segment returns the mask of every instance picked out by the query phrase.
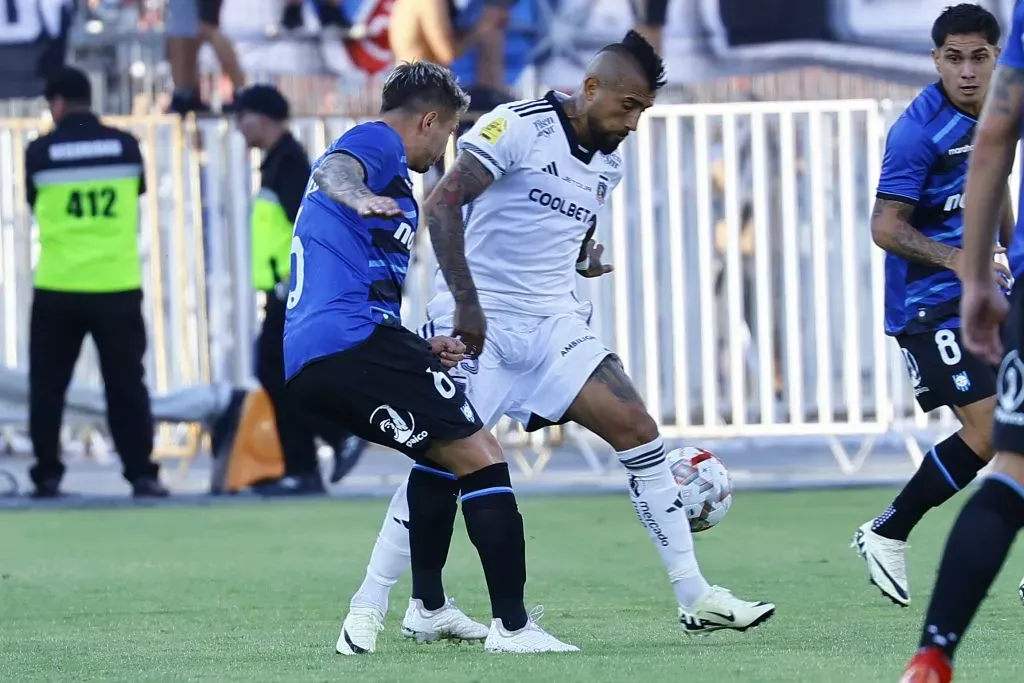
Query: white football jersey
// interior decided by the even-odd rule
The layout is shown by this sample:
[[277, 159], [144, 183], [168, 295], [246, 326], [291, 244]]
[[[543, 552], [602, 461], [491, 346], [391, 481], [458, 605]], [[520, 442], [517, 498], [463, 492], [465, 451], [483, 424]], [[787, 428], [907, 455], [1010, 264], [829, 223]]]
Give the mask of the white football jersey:
[[[559, 100], [566, 96], [550, 92], [544, 98], [503, 104], [484, 116], [459, 140], [459, 151], [474, 155], [496, 178], [480, 197], [465, 208], [467, 261], [482, 304], [487, 309], [547, 316], [578, 309], [581, 303], [575, 298], [576, 274], [575, 266], [588, 231], [594, 228], [610, 194], [621, 180], [622, 158], [616, 153], [607, 155], [581, 147]], [[429, 306], [431, 316], [453, 307], [451, 295], [440, 270], [435, 275], [436, 296]]]

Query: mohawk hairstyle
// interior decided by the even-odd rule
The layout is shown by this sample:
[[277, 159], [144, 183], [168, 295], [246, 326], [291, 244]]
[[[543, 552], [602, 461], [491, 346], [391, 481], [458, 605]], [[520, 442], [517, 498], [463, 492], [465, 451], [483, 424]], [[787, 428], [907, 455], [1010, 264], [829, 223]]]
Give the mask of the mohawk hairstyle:
[[662, 58], [642, 35], [634, 30], [630, 30], [620, 42], [605, 46], [599, 52], [612, 52], [631, 57], [641, 69], [652, 91], [656, 91], [667, 85], [665, 66]]

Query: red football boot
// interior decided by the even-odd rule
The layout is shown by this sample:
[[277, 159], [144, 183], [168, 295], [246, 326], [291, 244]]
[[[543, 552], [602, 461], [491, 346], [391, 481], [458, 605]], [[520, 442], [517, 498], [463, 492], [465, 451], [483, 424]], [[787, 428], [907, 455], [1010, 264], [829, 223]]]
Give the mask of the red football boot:
[[899, 683], [952, 683], [952, 667], [949, 660], [939, 647], [929, 647], [918, 651], [909, 663]]

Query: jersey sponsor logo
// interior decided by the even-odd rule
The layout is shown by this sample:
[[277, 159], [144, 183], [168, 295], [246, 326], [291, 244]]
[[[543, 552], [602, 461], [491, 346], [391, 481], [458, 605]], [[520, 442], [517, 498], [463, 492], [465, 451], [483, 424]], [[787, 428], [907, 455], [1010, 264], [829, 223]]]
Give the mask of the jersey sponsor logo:
[[588, 208], [571, 201], [537, 188], [534, 188], [529, 191], [528, 196], [529, 200], [540, 205], [548, 208], [567, 217], [586, 224], [592, 213]]
[[595, 335], [586, 335], [575, 339], [568, 343], [562, 350], [561, 355], [563, 357], [570, 353], [574, 348], [587, 341], [596, 339]]
[[389, 435], [398, 444], [409, 446], [413, 446], [425, 439], [429, 434], [425, 430], [415, 433], [415, 421], [411, 413], [407, 411], [399, 411], [387, 404], [379, 405], [372, 413], [369, 420], [370, 424], [375, 426], [382, 432]]
[[507, 129], [507, 121], [503, 118], [496, 118], [485, 126], [480, 133], [480, 137], [489, 143], [493, 145], [503, 136]]
[[48, 151], [51, 161], [70, 161], [99, 158], [114, 157], [119, 157], [123, 155], [123, 147], [120, 140], [95, 140], [63, 143], [51, 145]]
[[393, 235], [393, 238], [404, 246], [407, 251], [411, 251], [415, 237], [415, 230], [410, 223], [403, 222], [399, 224]]
[[468, 422], [472, 423], [475, 419], [475, 415], [472, 407], [468, 400], [463, 403], [461, 407], [461, 412]]
[[615, 169], [619, 168], [621, 164], [621, 157], [616, 153], [612, 153], [614, 154], [604, 156], [605, 162], [610, 166]]
[[963, 154], [967, 154], [973, 151], [974, 146], [969, 144], [961, 147], [952, 148], [947, 151], [947, 156], [955, 156]]
[[533, 120], [532, 122], [539, 137], [544, 137], [551, 136], [554, 131], [555, 120], [553, 116], [548, 116], [541, 119]]
[[650, 509], [649, 505], [644, 501], [633, 501], [633, 505], [638, 518], [647, 529], [656, 542], [663, 547], [668, 547], [670, 544], [669, 540], [659, 525]]
[[947, 196], [943, 209], [946, 212], [951, 212], [963, 209], [965, 205], [965, 195], [962, 193]]
[[547, 165], [541, 168], [542, 172], [558, 177], [559, 175], [555, 162], [552, 162]]

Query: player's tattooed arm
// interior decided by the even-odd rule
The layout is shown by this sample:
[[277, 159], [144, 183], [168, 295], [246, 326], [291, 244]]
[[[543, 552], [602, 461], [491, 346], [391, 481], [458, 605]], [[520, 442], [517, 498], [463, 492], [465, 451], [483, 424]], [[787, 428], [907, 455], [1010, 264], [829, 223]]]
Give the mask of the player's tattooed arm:
[[375, 194], [365, 185], [365, 172], [361, 163], [353, 157], [345, 153], [336, 153], [328, 156], [313, 173], [313, 178], [320, 190], [326, 194], [335, 201], [353, 208], [358, 208], [361, 201]]
[[1020, 136], [1020, 120], [1024, 95], [1024, 71], [1001, 63], [995, 72], [983, 113], [975, 132], [974, 144], [964, 195], [971, 198], [964, 205], [964, 253], [961, 280], [975, 282], [986, 282], [991, 275], [992, 263], [991, 248], [1001, 219], [1006, 220], [1004, 193]]
[[474, 155], [461, 151], [450, 169], [429, 195], [424, 206], [424, 211], [427, 215], [428, 229], [440, 269], [456, 301], [461, 303], [478, 304], [477, 291], [467, 262], [465, 250], [465, 230], [462, 207], [480, 196], [494, 182], [494, 176]]
[[910, 204], [891, 199], [876, 198], [871, 218], [871, 231], [874, 242], [885, 251], [911, 261], [932, 266], [952, 268], [958, 249], [938, 242], [925, 236], [909, 223], [914, 207]]

